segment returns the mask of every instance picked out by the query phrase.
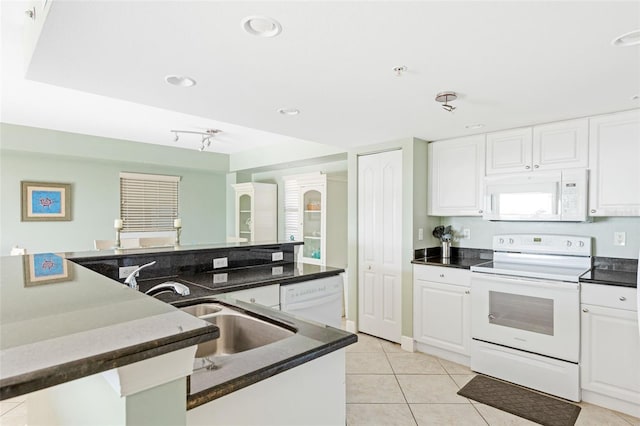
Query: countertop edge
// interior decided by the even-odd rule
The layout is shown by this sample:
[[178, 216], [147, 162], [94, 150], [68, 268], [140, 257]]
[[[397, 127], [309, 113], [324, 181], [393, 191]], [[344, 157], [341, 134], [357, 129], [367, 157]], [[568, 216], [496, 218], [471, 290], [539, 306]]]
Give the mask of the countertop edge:
[[91, 357], [81, 359], [15, 376], [0, 380], [0, 400], [3, 400], [92, 375], [168, 353], [219, 337], [219, 328], [212, 324], [203, 327], [152, 341], [107, 352]]
[[273, 364], [249, 374], [241, 376], [203, 391], [188, 396], [187, 401], [187, 411], [251, 385], [308, 362], [357, 342], [358, 339], [356, 334], [351, 334], [342, 338], [301, 354], [294, 356]]

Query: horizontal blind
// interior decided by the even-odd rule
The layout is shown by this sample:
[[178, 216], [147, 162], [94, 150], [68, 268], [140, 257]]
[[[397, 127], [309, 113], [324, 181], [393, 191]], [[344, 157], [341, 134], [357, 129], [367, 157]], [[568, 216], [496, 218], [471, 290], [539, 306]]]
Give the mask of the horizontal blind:
[[297, 179], [285, 179], [284, 184], [284, 198], [285, 228], [285, 238], [288, 240], [300, 241], [299, 232], [299, 225], [300, 217], [299, 208], [300, 203], [299, 199], [300, 193], [299, 185]]
[[125, 173], [120, 173], [120, 216], [123, 221], [123, 232], [169, 231], [174, 229], [173, 220], [178, 217], [178, 188], [180, 177], [174, 176]]

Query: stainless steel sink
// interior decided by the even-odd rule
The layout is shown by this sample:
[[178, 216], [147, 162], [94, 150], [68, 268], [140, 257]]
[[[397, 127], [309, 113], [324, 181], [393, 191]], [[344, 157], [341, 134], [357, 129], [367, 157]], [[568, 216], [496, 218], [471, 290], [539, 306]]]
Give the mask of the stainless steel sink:
[[226, 356], [262, 347], [294, 335], [293, 331], [283, 327], [248, 315], [225, 306], [213, 303], [207, 303], [180, 308], [184, 311], [217, 325], [221, 334], [218, 339], [198, 344], [195, 358], [204, 358], [214, 356]]

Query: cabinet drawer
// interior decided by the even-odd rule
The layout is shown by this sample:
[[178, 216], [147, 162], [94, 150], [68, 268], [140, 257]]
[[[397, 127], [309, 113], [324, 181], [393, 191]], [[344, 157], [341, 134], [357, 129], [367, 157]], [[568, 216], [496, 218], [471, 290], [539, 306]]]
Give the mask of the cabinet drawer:
[[414, 265], [414, 279], [457, 285], [468, 287], [470, 286], [470, 281], [471, 273], [469, 270], [451, 267], [428, 266], [424, 265]]
[[582, 283], [581, 286], [581, 303], [627, 310], [637, 311], [638, 308], [637, 303], [636, 289], [627, 287], [604, 285]]
[[225, 293], [225, 295], [242, 301], [259, 304], [270, 307], [280, 306], [280, 297], [279, 284], [257, 287], [245, 290]]

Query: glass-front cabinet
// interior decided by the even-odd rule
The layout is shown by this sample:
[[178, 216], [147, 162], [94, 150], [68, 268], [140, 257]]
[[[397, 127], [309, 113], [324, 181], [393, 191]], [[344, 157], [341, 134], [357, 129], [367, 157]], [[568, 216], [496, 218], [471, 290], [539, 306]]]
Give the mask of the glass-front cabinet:
[[325, 239], [324, 239], [326, 223], [325, 216], [322, 211], [325, 205], [324, 185], [312, 185], [310, 186], [301, 186], [301, 205], [300, 209], [303, 213], [301, 216], [302, 221], [300, 224], [301, 233], [304, 243], [302, 257], [305, 262], [310, 263], [325, 264]]
[[228, 237], [227, 241], [244, 242], [273, 242], [277, 240], [277, 186], [274, 184], [250, 182], [232, 185], [235, 192], [235, 235]]

